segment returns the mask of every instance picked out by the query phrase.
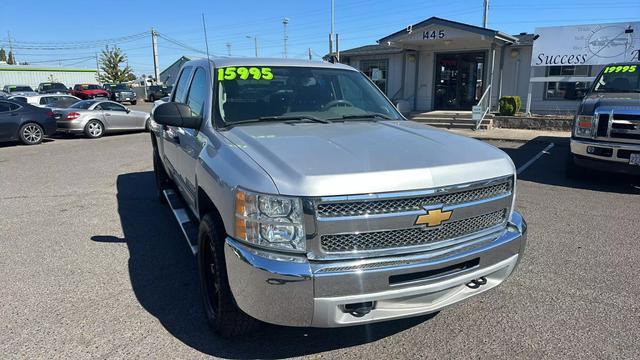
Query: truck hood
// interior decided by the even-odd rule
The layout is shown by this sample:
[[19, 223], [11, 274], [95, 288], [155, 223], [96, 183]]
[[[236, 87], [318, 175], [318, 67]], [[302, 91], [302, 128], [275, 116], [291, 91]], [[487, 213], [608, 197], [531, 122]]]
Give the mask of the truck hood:
[[352, 121], [328, 124], [302, 123], [291, 124], [277, 123], [237, 126], [223, 134], [246, 153], [269, 174], [281, 194], [301, 196], [327, 196], [374, 193], [425, 189], [477, 181], [514, 174], [514, 166], [510, 158], [501, 150], [477, 140], [457, 135], [410, 121], [395, 121], [373, 122]]
[[588, 115], [594, 114], [595, 110], [600, 107], [617, 107], [615, 108], [633, 107], [637, 109], [640, 103], [640, 93], [592, 93], [583, 99], [580, 106], [579, 114]]

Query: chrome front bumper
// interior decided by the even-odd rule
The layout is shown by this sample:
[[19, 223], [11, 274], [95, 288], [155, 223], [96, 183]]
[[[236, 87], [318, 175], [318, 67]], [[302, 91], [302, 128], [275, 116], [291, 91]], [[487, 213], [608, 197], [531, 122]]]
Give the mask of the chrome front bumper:
[[[526, 224], [520, 213], [514, 212], [507, 229], [495, 240], [468, 247], [459, 251], [435, 252], [360, 260], [338, 261], [309, 261], [306, 257], [277, 254], [249, 247], [231, 238], [226, 238], [225, 253], [230, 286], [236, 302], [241, 309], [252, 317], [269, 323], [291, 326], [332, 327], [347, 326], [408, 317], [435, 312], [447, 306], [483, 292], [500, 284], [513, 272], [523, 255], [526, 242]], [[355, 316], [344, 310], [344, 305], [373, 302], [373, 308], [367, 315]], [[472, 280], [486, 277], [486, 284], [475, 289], [467, 286]], [[445, 272], [439, 270], [452, 269], [463, 263], [474, 264], [468, 268]]]
[[[635, 151], [640, 151], [640, 144], [632, 144], [613, 142], [596, 141], [585, 139], [575, 139], [571, 138], [571, 154], [577, 155], [599, 160], [604, 160], [621, 163], [629, 163], [629, 157], [621, 158], [618, 153], [620, 150]], [[611, 156], [602, 156], [589, 153], [586, 149], [590, 146], [612, 150]]]

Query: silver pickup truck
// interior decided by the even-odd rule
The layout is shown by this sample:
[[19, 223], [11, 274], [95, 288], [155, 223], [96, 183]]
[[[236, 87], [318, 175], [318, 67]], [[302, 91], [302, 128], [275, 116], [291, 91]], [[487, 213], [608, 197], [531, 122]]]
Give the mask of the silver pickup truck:
[[154, 168], [161, 201], [169, 203], [197, 260], [206, 315], [213, 328], [222, 336], [234, 336], [252, 329], [259, 321], [290, 326], [335, 327], [362, 324], [432, 313], [501, 284], [514, 270], [523, 256], [527, 225], [514, 207], [516, 182], [514, 164], [504, 152], [485, 143], [406, 120], [367, 76], [349, 66], [317, 62], [271, 59], [223, 59], [190, 61], [184, 64], [169, 101], [153, 109], [152, 134]]
[[569, 177], [583, 177], [586, 173], [586, 169], [602, 170], [640, 175], [640, 63], [618, 63], [608, 65], [603, 68], [590, 89], [581, 103], [577, 112], [571, 139], [571, 152], [567, 168]]

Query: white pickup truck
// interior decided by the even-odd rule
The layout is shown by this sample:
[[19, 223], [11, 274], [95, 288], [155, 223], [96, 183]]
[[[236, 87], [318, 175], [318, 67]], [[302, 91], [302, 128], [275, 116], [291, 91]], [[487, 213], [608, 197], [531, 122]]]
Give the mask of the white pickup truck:
[[169, 203], [198, 262], [204, 306], [212, 327], [222, 336], [234, 336], [254, 328], [259, 321], [290, 326], [335, 327], [362, 324], [430, 313], [500, 285], [514, 270], [524, 254], [527, 224], [514, 208], [516, 181], [514, 165], [505, 153], [485, 143], [406, 120], [375, 85], [364, 74], [346, 65], [291, 60], [226, 58], [185, 62], [169, 101], [155, 107], [151, 124], [154, 166], [160, 199]]

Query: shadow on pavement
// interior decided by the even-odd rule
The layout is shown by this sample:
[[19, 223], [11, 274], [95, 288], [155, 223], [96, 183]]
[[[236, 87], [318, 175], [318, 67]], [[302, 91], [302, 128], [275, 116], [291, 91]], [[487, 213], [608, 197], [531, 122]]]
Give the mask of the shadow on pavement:
[[157, 318], [170, 333], [188, 346], [207, 354], [228, 358], [280, 358], [305, 355], [372, 342], [403, 331], [430, 319], [433, 315], [366, 326], [332, 329], [295, 328], [274, 326], [265, 324], [253, 334], [239, 339], [227, 340], [217, 337], [208, 327], [202, 307], [195, 259], [191, 253], [170, 210], [157, 201], [153, 172], [140, 172], [120, 175], [117, 180], [117, 193], [118, 209], [124, 234], [123, 238], [101, 235], [92, 236], [92, 240], [98, 242], [126, 243], [130, 252], [129, 269], [132, 287], [139, 302], [147, 311]]
[[519, 179], [543, 184], [605, 192], [628, 194], [640, 194], [640, 178], [629, 175], [594, 171], [589, 172], [584, 178], [572, 179], [567, 176], [566, 168], [570, 150], [568, 138], [540, 136], [518, 147], [511, 147], [507, 144], [498, 146], [512, 158], [517, 168], [519, 168], [541, 151], [550, 143], [554, 143], [554, 147], [551, 149], [532, 165], [518, 175]]

